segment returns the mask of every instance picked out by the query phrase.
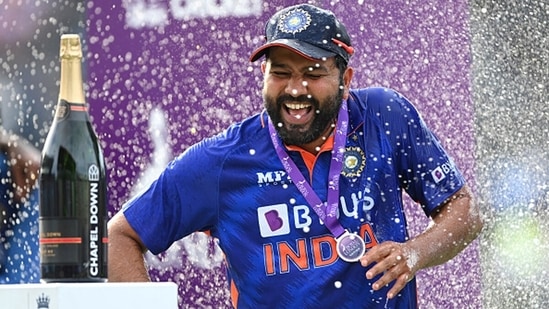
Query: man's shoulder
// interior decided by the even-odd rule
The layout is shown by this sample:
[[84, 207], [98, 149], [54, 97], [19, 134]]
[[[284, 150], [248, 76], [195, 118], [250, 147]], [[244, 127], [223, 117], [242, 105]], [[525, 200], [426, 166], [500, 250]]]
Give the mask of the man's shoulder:
[[256, 114], [240, 121], [232, 124], [221, 132], [203, 140], [194, 146], [208, 149], [208, 153], [217, 153], [218, 155], [230, 153], [240, 147], [244, 147], [257, 140], [259, 135], [263, 134], [264, 128], [263, 123], [267, 123], [263, 114]]
[[261, 132], [266, 122], [265, 114], [261, 113], [260, 114], [256, 114], [244, 119], [243, 120], [232, 124], [225, 130], [218, 135], [220, 139], [229, 141], [234, 140], [238, 140], [241, 142], [248, 140], [252, 138]]
[[360, 105], [370, 108], [374, 108], [385, 107], [395, 105], [402, 105], [402, 101], [408, 103], [408, 100], [401, 94], [395, 90], [390, 88], [380, 87], [371, 87], [367, 88], [351, 89], [350, 92], [350, 98], [355, 101]]
[[355, 105], [360, 109], [364, 111], [366, 115], [370, 114], [379, 117], [389, 116], [393, 117], [398, 116], [403, 116], [411, 113], [416, 114], [417, 112], [415, 106], [405, 97], [397, 91], [389, 88], [381, 87], [371, 87], [369, 88], [351, 89], [350, 92], [349, 101], [351, 105]]

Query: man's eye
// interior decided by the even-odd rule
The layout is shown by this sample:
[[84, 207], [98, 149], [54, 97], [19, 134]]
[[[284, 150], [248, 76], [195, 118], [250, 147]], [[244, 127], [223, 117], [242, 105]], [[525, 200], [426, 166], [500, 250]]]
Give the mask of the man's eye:
[[285, 77], [290, 75], [290, 74], [286, 72], [276, 71], [272, 71], [274, 72], [270, 72], [274, 75], [280, 77]]
[[322, 75], [316, 74], [306, 74], [306, 78], [311, 79], [318, 79], [322, 77]]

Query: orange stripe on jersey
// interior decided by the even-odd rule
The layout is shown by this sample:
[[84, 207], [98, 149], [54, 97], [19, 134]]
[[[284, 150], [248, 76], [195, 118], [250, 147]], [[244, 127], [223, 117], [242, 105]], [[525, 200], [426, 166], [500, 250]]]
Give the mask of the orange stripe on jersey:
[[331, 151], [333, 149], [334, 139], [333, 134], [328, 137], [326, 141], [321, 147], [320, 151], [316, 155], [309, 152], [300, 147], [290, 145], [286, 146], [288, 150], [296, 151], [300, 152], [301, 155], [306, 165], [309, 172], [309, 179], [312, 179], [312, 173], [314, 165], [320, 153], [327, 151]]
[[239, 293], [237, 288], [233, 280], [231, 280], [230, 287], [231, 301], [234, 308], [239, 308], [237, 307], [238, 303], [238, 299]]

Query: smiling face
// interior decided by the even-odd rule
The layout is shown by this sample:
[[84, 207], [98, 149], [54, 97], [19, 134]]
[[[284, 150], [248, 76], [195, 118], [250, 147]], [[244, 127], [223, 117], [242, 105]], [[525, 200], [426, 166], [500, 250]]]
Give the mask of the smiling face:
[[261, 65], [264, 73], [264, 85], [263, 92], [264, 104], [269, 115], [283, 142], [290, 145], [297, 145], [305, 148], [309, 145], [317, 146], [322, 144], [323, 134], [328, 131], [336, 118], [343, 99], [347, 97], [349, 84], [352, 76], [352, 69], [348, 68], [341, 74], [335, 63], [335, 58], [329, 58], [325, 60], [311, 60], [303, 57], [285, 48], [274, 47], [269, 50], [267, 60]]

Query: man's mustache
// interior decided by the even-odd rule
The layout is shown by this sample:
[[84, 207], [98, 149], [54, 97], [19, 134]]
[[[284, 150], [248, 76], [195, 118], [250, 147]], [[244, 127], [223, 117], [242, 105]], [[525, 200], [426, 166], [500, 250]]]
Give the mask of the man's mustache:
[[301, 95], [297, 97], [294, 97], [290, 95], [283, 95], [277, 98], [277, 105], [280, 106], [287, 102], [291, 102], [310, 103], [313, 107], [318, 107], [318, 101], [315, 99], [306, 95]]

